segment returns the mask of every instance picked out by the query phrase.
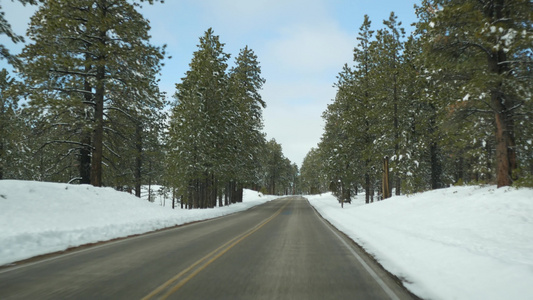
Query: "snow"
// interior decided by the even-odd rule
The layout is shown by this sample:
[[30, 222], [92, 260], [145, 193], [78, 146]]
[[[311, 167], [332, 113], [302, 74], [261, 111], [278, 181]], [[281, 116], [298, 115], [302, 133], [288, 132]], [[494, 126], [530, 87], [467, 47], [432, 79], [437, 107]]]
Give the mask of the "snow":
[[44, 254], [64, 250], [71, 247], [143, 233], [177, 225], [218, 217], [247, 209], [274, 199], [274, 196], [267, 196], [245, 189], [243, 203], [233, 204], [229, 206], [210, 209], [184, 210], [178, 208], [171, 210], [171, 200], [167, 200], [165, 208], [160, 205], [160, 195], [153, 204], [124, 192], [118, 192], [111, 188], [98, 188], [88, 185], [73, 185], [53, 183], [6, 180], [0, 180], [0, 265], [6, 264]]
[[331, 194], [307, 197], [320, 214], [362, 246], [388, 270], [403, 280], [406, 287], [419, 296], [428, 299], [530, 299], [533, 294], [533, 221], [533, 189], [523, 189], [470, 186], [443, 189], [409, 196], [400, 196], [365, 205], [363, 195], [356, 196], [352, 205], [345, 205], [343, 210]]

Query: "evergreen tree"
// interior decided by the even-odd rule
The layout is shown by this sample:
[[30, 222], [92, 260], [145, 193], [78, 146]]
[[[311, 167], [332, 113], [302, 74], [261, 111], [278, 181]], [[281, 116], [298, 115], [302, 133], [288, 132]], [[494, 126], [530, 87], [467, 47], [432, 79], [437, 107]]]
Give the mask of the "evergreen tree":
[[2, 133], [0, 137], [0, 180], [6, 178], [13, 178], [14, 165], [16, 165], [16, 156], [18, 151], [20, 140], [22, 126], [19, 118], [18, 99], [16, 93], [12, 90], [16, 89], [15, 81], [4, 68], [0, 72], [0, 132]]
[[323, 161], [319, 148], [312, 148], [306, 155], [302, 164], [300, 180], [301, 180], [301, 187], [302, 193], [307, 194], [317, 194], [326, 192], [328, 189], [328, 184], [326, 175], [324, 172], [324, 168]]
[[[76, 132], [77, 137], [67, 142], [77, 146], [74, 152], [79, 156], [79, 176], [82, 183], [90, 183], [96, 186], [102, 185], [102, 162], [104, 158], [104, 127], [106, 111], [119, 100], [110, 92], [135, 86], [136, 92], [130, 100], [140, 100], [151, 88], [153, 81], [153, 74], [158, 72], [164, 51], [149, 44], [148, 23], [136, 10], [137, 3], [132, 4], [124, 0], [88, 0], [66, 1], [51, 0], [45, 2], [32, 18], [28, 34], [33, 42], [25, 47], [20, 57], [24, 60], [22, 74], [32, 92], [31, 97], [32, 106], [59, 114], [70, 113], [77, 122], [70, 124], [71, 132]], [[76, 102], [75, 109], [65, 111], [58, 101], [60, 99], [70, 101], [68, 108]], [[147, 73], [147, 68], [153, 71]]]
[[[449, 69], [448, 83], [452, 82], [456, 90], [455, 98], [449, 100], [447, 106], [449, 110], [454, 110], [454, 115], [462, 115], [473, 119], [471, 123], [472, 132], [479, 132], [480, 123], [491, 115], [496, 156], [497, 174], [497, 183], [498, 187], [510, 185], [516, 177], [516, 171], [518, 167], [517, 136], [522, 130], [524, 116], [531, 114], [523, 110], [530, 104], [532, 79], [523, 68], [531, 64], [531, 47], [533, 36], [532, 28], [533, 12], [533, 2], [526, 0], [501, 0], [473, 1], [437, 0], [424, 1], [418, 10], [421, 21], [418, 26], [419, 32], [423, 33], [426, 43], [427, 63], [434, 70]], [[472, 141], [476, 137], [470, 136], [466, 137]]]
[[290, 194], [295, 187], [298, 176], [297, 166], [293, 164], [284, 156], [281, 144], [277, 143], [275, 139], [271, 139], [266, 144], [263, 150], [262, 159], [261, 158], [263, 171], [262, 172], [263, 176], [262, 185], [265, 192], [274, 195]]
[[373, 42], [374, 31], [370, 29], [372, 23], [366, 14], [363, 23], [359, 30], [358, 43], [356, 48], [354, 48], [354, 60], [355, 64], [353, 88], [353, 114], [357, 121], [353, 122], [356, 135], [357, 142], [360, 146], [361, 173], [364, 175], [365, 203], [369, 203], [373, 197], [377, 174], [376, 165], [382, 160], [375, 154], [380, 153], [376, 143], [377, 137], [375, 130], [372, 130], [373, 125], [377, 123], [378, 117], [376, 114], [380, 113], [375, 101], [379, 92], [377, 84], [377, 79], [381, 75], [375, 71], [376, 61], [375, 47], [372, 46]]
[[[233, 149], [229, 152], [232, 156], [228, 171], [232, 173], [230, 177], [229, 189], [232, 189], [236, 180], [238, 187], [236, 195], [242, 195], [242, 187], [246, 184], [253, 186], [259, 184], [259, 160], [260, 152], [265, 143], [264, 137], [262, 132], [263, 126], [262, 113], [262, 109], [266, 107], [266, 103], [262, 99], [259, 93], [265, 81], [261, 76], [261, 70], [257, 57], [251, 49], [246, 47], [240, 51], [235, 61], [235, 66], [229, 71], [229, 89], [228, 96], [231, 101], [229, 109], [231, 114], [228, 118], [230, 128], [228, 133], [229, 143]], [[236, 199], [236, 201], [242, 201], [242, 199]]]
[[[13, 43], [24, 42], [24, 37], [16, 34], [12, 29], [10, 23], [4, 18], [5, 14], [2, 10], [1, 4], [0, 7], [0, 35], [6, 34], [8, 38], [10, 38]], [[11, 55], [9, 51], [4, 45], [0, 44], [0, 59], [7, 59], [11, 63], [18, 63], [17, 58]], [[35, 0], [17, 0], [24, 5], [29, 4], [35, 5], [38, 2]]]
[[172, 154], [171, 160], [177, 175], [173, 185], [178, 188], [181, 194], [186, 195], [184, 199], [191, 202], [193, 207], [211, 207], [215, 205], [217, 190], [216, 184], [220, 179], [224, 180], [224, 172], [231, 161], [231, 154], [227, 142], [229, 125], [228, 118], [230, 105], [227, 93], [227, 77], [226, 72], [229, 55], [223, 52], [223, 45], [210, 27], [200, 39], [198, 49], [193, 55], [189, 70], [181, 83], [176, 85], [177, 91], [175, 95], [176, 102], [172, 111], [170, 130], [169, 135]]
[[400, 78], [403, 74], [402, 70], [403, 64], [402, 60], [404, 29], [400, 27], [402, 23], [397, 21], [397, 16], [392, 12], [388, 20], [384, 20], [385, 28], [378, 30], [375, 41], [370, 45], [375, 56], [375, 64], [372, 71], [376, 79], [376, 97], [373, 99], [381, 102], [376, 104], [376, 108], [379, 113], [374, 128], [376, 135], [382, 137], [379, 140], [378, 147], [381, 151], [382, 156], [387, 156], [391, 157], [391, 165], [393, 170], [394, 185], [396, 195], [400, 195], [401, 189], [401, 160], [405, 155], [406, 149], [401, 149], [402, 141], [404, 130], [402, 122], [404, 119], [406, 109], [409, 107], [402, 97], [402, 87]]

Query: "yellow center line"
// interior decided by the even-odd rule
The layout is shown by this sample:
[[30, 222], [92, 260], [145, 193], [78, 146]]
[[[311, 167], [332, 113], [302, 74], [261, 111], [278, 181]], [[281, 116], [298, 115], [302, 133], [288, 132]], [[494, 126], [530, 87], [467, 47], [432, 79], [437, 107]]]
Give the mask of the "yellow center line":
[[174, 293], [209, 265], [228, 251], [243, 240], [257, 231], [272, 220], [282, 212], [282, 210], [291, 202], [290, 200], [285, 204], [275, 213], [271, 216], [249, 230], [240, 235], [237, 236], [211, 252], [194, 263], [190, 266], [179, 273], [157, 288], [149, 294], [141, 299], [144, 300], [149, 300], [161, 293], [171, 285], [178, 281], [181, 277], [189, 272], [206, 260], [208, 261], [198, 268], [196, 270], [180, 281], [163, 295], [163, 296], [158, 299], [167, 299], [170, 295]]

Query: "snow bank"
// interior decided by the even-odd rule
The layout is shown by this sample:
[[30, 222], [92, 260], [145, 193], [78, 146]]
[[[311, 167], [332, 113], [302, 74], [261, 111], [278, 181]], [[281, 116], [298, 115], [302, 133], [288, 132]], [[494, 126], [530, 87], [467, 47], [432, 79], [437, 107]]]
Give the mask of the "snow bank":
[[72, 185], [40, 182], [5, 180], [0, 180], [0, 266], [5, 264], [39, 255], [64, 250], [70, 247], [142, 233], [182, 224], [221, 216], [244, 210], [274, 199], [274, 196], [264, 196], [253, 191], [245, 190], [243, 203], [212, 209], [193, 210], [169, 209], [171, 203], [165, 207], [160, 206], [158, 201], [150, 203], [123, 192], [118, 192], [110, 188], [98, 188], [88, 185]]
[[410, 196], [394, 197], [385, 201], [364, 205], [364, 196], [358, 196], [353, 205], [345, 204], [344, 210], [331, 194], [307, 197], [320, 214], [372, 254], [388, 270], [404, 280], [404, 284], [412, 291], [423, 298], [440, 299], [531, 299], [533, 292], [533, 190], [489, 187], [453, 187]]

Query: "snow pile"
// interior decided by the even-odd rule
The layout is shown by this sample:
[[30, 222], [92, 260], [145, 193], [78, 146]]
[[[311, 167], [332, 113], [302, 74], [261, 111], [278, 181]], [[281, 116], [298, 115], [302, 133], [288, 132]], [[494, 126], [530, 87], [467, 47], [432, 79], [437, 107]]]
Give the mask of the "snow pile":
[[329, 194], [307, 197], [321, 215], [371, 253], [386, 269], [404, 280], [404, 284], [413, 292], [423, 298], [438, 299], [531, 299], [533, 292], [533, 189], [482, 187], [471, 187], [455, 187], [409, 196], [394, 197], [385, 201], [364, 205], [364, 195], [357, 197], [352, 205], [346, 204], [342, 210], [336, 198]]
[[244, 210], [271, 200], [276, 196], [263, 196], [256, 192], [245, 190], [243, 203], [212, 209], [193, 210], [169, 209], [168, 202], [166, 207], [137, 198], [130, 194], [116, 191], [110, 188], [98, 188], [88, 185], [73, 185], [26, 181], [0, 180], [0, 266], [5, 264], [39, 255], [64, 250], [70, 247], [142, 233], [182, 224], [221, 216]]

